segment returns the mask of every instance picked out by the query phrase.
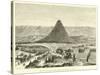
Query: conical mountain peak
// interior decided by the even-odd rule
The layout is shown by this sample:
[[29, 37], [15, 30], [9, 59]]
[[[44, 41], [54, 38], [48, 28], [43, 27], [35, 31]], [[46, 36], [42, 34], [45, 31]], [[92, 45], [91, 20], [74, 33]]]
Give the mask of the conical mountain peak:
[[62, 20], [58, 20], [56, 23], [56, 25], [63, 25], [61, 21]]
[[61, 23], [61, 20], [57, 20], [57, 23]]
[[67, 32], [66, 31], [61, 21], [62, 20], [58, 20], [55, 25], [55, 26], [52, 30], [48, 35], [49, 36], [44, 37], [46, 38], [41, 39], [38, 41], [36, 42], [41, 43], [69, 43], [70, 41], [70, 39]]

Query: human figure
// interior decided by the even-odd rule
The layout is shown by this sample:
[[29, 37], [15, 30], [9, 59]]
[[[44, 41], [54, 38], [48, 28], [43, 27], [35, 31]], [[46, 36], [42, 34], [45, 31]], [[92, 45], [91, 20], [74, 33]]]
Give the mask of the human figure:
[[76, 57], [74, 53], [73, 55], [73, 62], [77, 61], [76, 60]]

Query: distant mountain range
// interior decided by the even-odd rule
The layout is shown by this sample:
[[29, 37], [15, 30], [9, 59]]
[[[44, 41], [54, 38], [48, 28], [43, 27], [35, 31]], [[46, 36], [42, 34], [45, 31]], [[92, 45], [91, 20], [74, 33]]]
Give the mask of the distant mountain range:
[[[16, 38], [16, 42], [29, 41], [39, 40], [40, 39], [46, 36], [50, 33], [53, 28], [54, 27], [48, 27], [34, 26], [16, 26], [15, 30], [16, 32], [15, 31], [16, 36], [15, 34]], [[86, 38], [91, 38], [95, 39], [96, 35], [96, 28], [90, 27], [65, 27], [66, 30], [69, 36], [73, 38], [73, 37], [77, 38], [77, 36], [80, 37], [84, 36]]]

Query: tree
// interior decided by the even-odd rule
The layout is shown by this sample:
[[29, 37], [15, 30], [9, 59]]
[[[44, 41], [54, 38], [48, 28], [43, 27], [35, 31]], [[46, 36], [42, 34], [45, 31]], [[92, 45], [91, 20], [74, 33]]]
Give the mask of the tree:
[[59, 48], [56, 50], [56, 54], [57, 53], [62, 55], [63, 54], [63, 50]]

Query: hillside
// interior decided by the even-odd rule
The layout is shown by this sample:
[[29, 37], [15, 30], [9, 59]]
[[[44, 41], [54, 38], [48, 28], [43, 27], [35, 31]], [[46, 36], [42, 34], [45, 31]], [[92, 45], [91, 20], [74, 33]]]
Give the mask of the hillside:
[[[30, 42], [34, 41], [33, 42], [42, 38], [46, 36], [50, 33], [53, 28], [54, 27], [47, 27], [33, 26], [16, 26], [15, 30], [16, 28], [16, 33], [15, 31], [16, 35], [16, 42], [29, 42], [32, 41]], [[95, 36], [96, 32], [96, 29], [91, 27], [65, 27], [66, 31], [68, 32], [69, 36], [73, 38], [73, 37], [77, 38], [77, 37], [82, 37], [83, 38], [84, 37], [89, 39], [90, 38], [94, 39], [95, 41], [96, 34]], [[78, 36], [76, 37], [74, 36]]]

